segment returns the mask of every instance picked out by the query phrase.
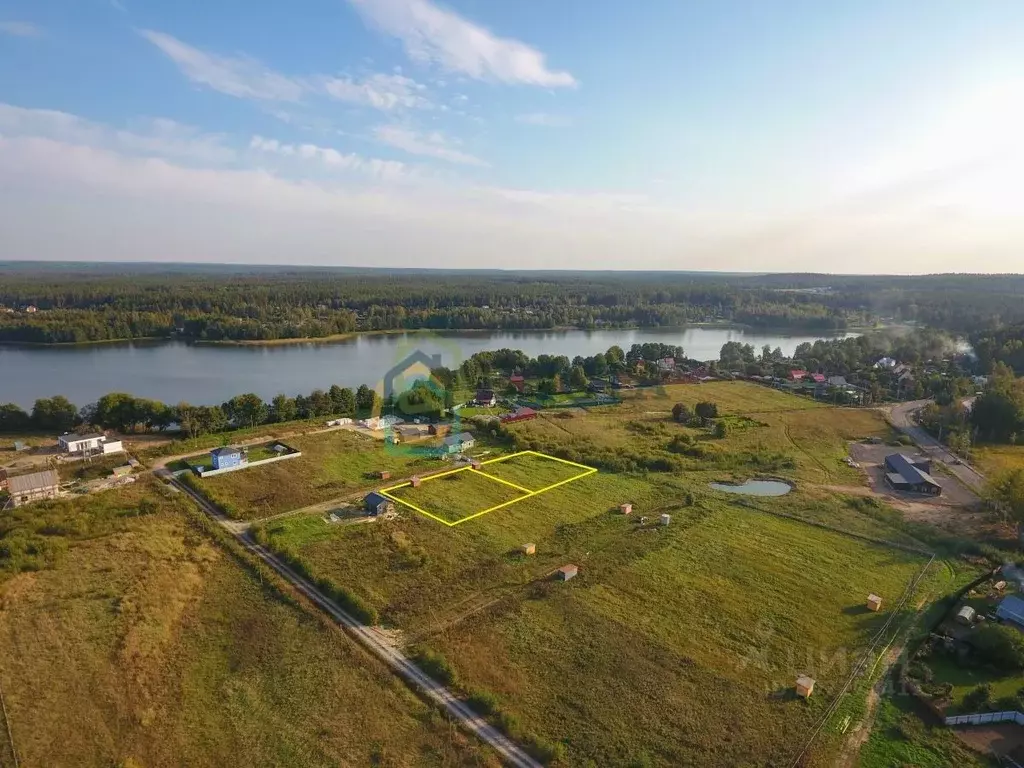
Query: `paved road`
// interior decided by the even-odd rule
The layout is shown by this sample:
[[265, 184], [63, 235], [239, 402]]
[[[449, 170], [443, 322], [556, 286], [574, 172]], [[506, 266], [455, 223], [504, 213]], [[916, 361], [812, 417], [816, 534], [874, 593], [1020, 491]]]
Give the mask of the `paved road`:
[[464, 728], [492, 747], [507, 764], [519, 768], [541, 768], [540, 764], [531, 757], [519, 746], [475, 713], [450, 690], [425, 674], [381, 633], [371, 626], [364, 624], [342, 610], [306, 580], [293, 571], [270, 551], [256, 543], [244, 532], [240, 532], [230, 525], [230, 521], [203, 497], [188, 487], [174, 479], [165, 471], [160, 474], [197, 503], [203, 510], [236, 536], [243, 546], [258, 557], [339, 624], [366, 648], [383, 661], [395, 672], [445, 711]]
[[915, 414], [929, 402], [929, 400], [917, 400], [898, 404], [891, 409], [890, 414], [893, 425], [902, 432], [910, 436], [926, 455], [945, 464], [948, 470], [969, 487], [979, 491], [983, 488], [985, 479], [983, 475], [967, 464], [957, 464], [957, 457], [916, 423]]

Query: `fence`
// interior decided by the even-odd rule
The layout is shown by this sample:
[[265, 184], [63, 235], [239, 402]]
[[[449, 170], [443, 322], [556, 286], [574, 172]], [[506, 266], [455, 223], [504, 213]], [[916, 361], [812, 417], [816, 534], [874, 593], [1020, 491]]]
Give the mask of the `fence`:
[[298, 451], [295, 452], [252, 462], [246, 462], [236, 465], [219, 469], [203, 469], [200, 473], [201, 477], [205, 478], [213, 476], [246, 469], [257, 466], [300, 457], [302, 454]]
[[983, 713], [979, 713], [966, 715], [950, 716], [945, 718], [945, 725], [972, 725], [1011, 722], [1015, 723], [1019, 725], [1024, 725], [1024, 713], [1017, 711], [1001, 711], [1003, 712]]

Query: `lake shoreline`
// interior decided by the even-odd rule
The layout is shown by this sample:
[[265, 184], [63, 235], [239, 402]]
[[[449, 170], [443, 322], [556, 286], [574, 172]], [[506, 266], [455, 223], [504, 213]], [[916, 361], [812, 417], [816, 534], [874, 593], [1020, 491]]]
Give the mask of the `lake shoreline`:
[[684, 331], [688, 329], [731, 330], [782, 336], [800, 336], [817, 335], [826, 338], [881, 329], [886, 326], [849, 326], [843, 329], [823, 330], [761, 327], [729, 322], [697, 322], [679, 326], [645, 326], [641, 325], [585, 327], [575, 326], [562, 326], [542, 328], [514, 328], [388, 329], [355, 331], [318, 337], [304, 337], [273, 339], [243, 340], [224, 339], [220, 340], [192, 339], [174, 336], [166, 337], [144, 337], [75, 342], [22, 342], [0, 341], [0, 348], [31, 349], [76, 349], [112, 345], [177, 343], [207, 347], [271, 347], [297, 345], [328, 345], [365, 337], [407, 334], [485, 334], [589, 332], [596, 333], [612, 331]]

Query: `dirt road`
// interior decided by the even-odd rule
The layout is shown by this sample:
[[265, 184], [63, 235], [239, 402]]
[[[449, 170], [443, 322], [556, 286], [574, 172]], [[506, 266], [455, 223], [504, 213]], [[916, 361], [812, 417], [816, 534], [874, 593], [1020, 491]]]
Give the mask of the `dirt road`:
[[224, 516], [202, 496], [163, 472], [162, 476], [197, 503], [201, 509], [232, 533], [244, 547], [258, 557], [315, 605], [326, 613], [354, 638], [391, 668], [393, 672], [401, 677], [434, 703], [444, 709], [455, 722], [493, 748], [507, 764], [519, 768], [541, 768], [540, 764], [527, 754], [522, 748], [475, 713], [449, 689], [426, 675], [390, 641], [386, 634], [361, 622], [342, 610], [309, 582], [294, 572], [272, 553], [252, 540], [245, 532], [241, 532]]

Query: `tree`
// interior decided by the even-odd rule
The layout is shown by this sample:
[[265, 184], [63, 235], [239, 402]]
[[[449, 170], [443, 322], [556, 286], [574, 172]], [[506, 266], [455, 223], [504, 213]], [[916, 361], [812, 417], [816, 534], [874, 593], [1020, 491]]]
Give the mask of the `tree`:
[[333, 413], [339, 415], [351, 415], [355, 409], [355, 400], [354, 395], [351, 389], [341, 387], [337, 385], [332, 385], [328, 391], [328, 395], [331, 401]]
[[715, 438], [723, 439], [728, 436], [728, 425], [722, 420], [717, 420], [714, 425], [713, 434]]
[[570, 387], [574, 390], [581, 390], [586, 388], [589, 382], [583, 367], [582, 365], [574, 365], [571, 370], [569, 379]]
[[1024, 468], [1016, 468], [1001, 473], [991, 478], [985, 491], [985, 497], [993, 506], [1007, 517], [1017, 523], [1019, 536], [1024, 538]]
[[231, 398], [222, 408], [227, 417], [239, 425], [246, 425], [250, 427], [254, 427], [265, 422], [268, 416], [269, 410], [266, 404], [260, 396], [254, 393], [247, 393]]
[[998, 670], [1008, 673], [1014, 673], [1024, 670], [1024, 634], [1011, 627], [987, 621], [983, 626], [976, 629], [971, 637], [971, 644], [979, 656]]
[[31, 425], [31, 418], [24, 410], [15, 404], [10, 403], [0, 405], [0, 432], [7, 433], [18, 433], [28, 431]]
[[69, 431], [74, 427], [78, 420], [78, 409], [64, 397], [59, 395], [51, 398], [42, 398], [35, 401], [31, 418], [35, 427], [39, 429], [53, 432], [62, 433]]
[[380, 397], [376, 391], [364, 385], [360, 385], [355, 394], [355, 407], [357, 412], [363, 414], [371, 414], [378, 410], [381, 402]]
[[278, 422], [293, 421], [297, 416], [297, 408], [295, 399], [282, 393], [275, 396], [272, 401], [270, 411], [272, 420]]
[[696, 404], [695, 408], [695, 412], [698, 417], [705, 420], [717, 418], [718, 414], [717, 404], [710, 401], [703, 401]]
[[693, 414], [687, 405], [683, 403], [676, 403], [672, 409], [672, 419], [678, 423], [686, 424], [691, 421]]

